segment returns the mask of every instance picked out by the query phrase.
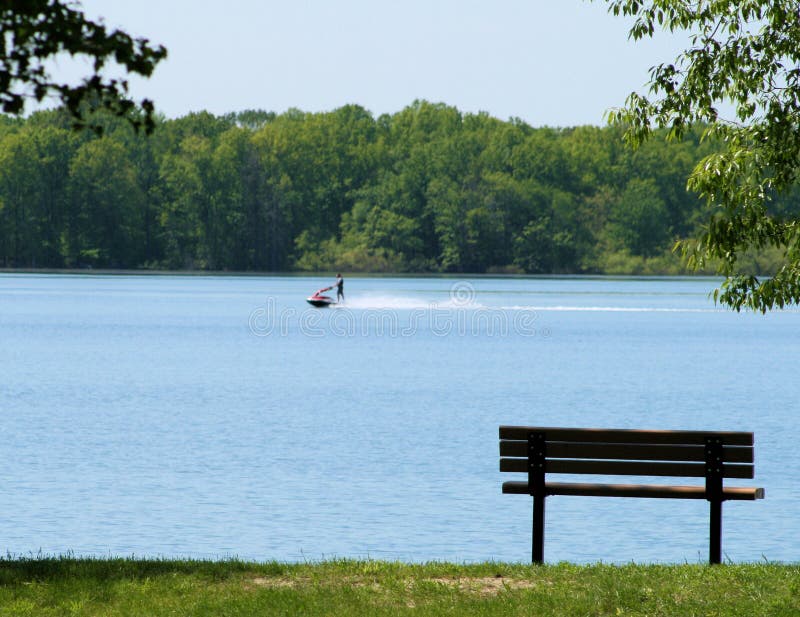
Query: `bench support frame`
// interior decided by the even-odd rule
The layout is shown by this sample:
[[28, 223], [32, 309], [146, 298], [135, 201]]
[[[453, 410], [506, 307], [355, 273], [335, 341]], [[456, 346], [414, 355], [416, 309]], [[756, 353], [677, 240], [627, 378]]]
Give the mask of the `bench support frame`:
[[709, 564], [721, 564], [722, 516], [722, 508], [723, 494], [722, 490], [723, 480], [722, 466], [723, 462], [723, 451], [722, 440], [717, 437], [709, 436], [705, 438], [706, 488], [707, 499], [710, 503], [709, 552]]
[[528, 460], [529, 464], [528, 475], [528, 484], [532, 489], [533, 503], [532, 554], [532, 563], [543, 563], [544, 547], [545, 507], [545, 475], [546, 441], [544, 432], [531, 432], [528, 436]]

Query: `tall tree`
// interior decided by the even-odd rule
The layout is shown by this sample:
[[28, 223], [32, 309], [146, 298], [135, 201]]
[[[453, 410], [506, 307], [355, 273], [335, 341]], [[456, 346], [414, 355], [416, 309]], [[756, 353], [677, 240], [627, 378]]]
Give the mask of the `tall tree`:
[[34, 205], [38, 200], [37, 156], [35, 144], [28, 132], [8, 134], [0, 143], [0, 261], [4, 266], [29, 267], [37, 265], [36, 258], [41, 240], [36, 235], [37, 226]]
[[670, 232], [668, 212], [664, 200], [660, 197], [658, 187], [654, 181], [649, 179], [645, 180], [634, 178], [629, 181], [619, 200], [612, 207], [609, 219], [610, 231], [617, 243], [635, 255], [647, 257], [657, 255], [663, 251]]
[[[634, 146], [642, 143], [658, 127], [667, 127], [670, 137], [683, 137], [692, 125], [706, 124], [706, 135], [724, 146], [698, 163], [689, 179], [689, 186], [705, 198], [713, 211], [707, 225], [696, 240], [684, 241], [681, 246], [691, 265], [700, 266], [712, 259], [726, 278], [714, 298], [739, 311], [744, 306], [763, 312], [800, 301], [800, 218], [778, 216], [770, 206], [773, 195], [788, 192], [797, 181], [800, 168], [800, 24], [797, 0], [607, 0], [611, 13], [635, 18], [629, 34], [635, 40], [653, 36], [658, 29], [690, 33], [691, 46], [674, 60], [652, 68], [648, 94], [631, 93], [624, 108], [609, 112], [610, 120], [627, 126], [627, 138]], [[741, 260], [749, 250], [773, 247], [782, 253], [782, 263], [773, 277], [763, 279], [741, 272]], [[730, 104], [734, 115], [725, 119], [719, 112]]]
[[209, 226], [210, 195], [207, 187], [212, 151], [212, 145], [209, 139], [199, 135], [190, 135], [183, 139], [178, 152], [165, 154], [161, 164], [161, 180], [164, 196], [164, 201], [160, 216], [161, 231], [165, 250], [166, 265], [171, 268], [208, 268], [208, 238], [213, 235], [213, 224]]
[[67, 197], [70, 162], [78, 146], [76, 137], [73, 132], [50, 126], [45, 126], [32, 131], [32, 137], [36, 148], [38, 179], [37, 201], [34, 205], [37, 213], [37, 233], [40, 239], [39, 263], [43, 266], [54, 267], [63, 267], [64, 261], [65, 238], [63, 233], [68, 205]]
[[70, 168], [69, 189], [71, 208], [69, 219], [69, 265], [88, 265], [117, 268], [132, 268], [141, 264], [143, 241], [142, 206], [143, 196], [137, 181], [136, 169], [129, 159], [123, 146], [109, 138], [102, 138], [87, 142], [80, 147], [72, 160]]

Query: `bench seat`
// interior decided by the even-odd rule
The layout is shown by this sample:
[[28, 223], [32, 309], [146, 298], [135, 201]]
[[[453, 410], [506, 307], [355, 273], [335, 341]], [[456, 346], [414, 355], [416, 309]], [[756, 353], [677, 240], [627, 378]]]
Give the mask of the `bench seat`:
[[[682, 499], [707, 499], [707, 494], [704, 486], [646, 485], [586, 483], [571, 483], [545, 482], [545, 495], [562, 495], [608, 497], [671, 498]], [[722, 500], [730, 500], [751, 501], [764, 498], [764, 489], [753, 487], [722, 487]], [[502, 486], [502, 494], [522, 494], [526, 495], [537, 494], [530, 490], [528, 482], [520, 481], [505, 481]]]

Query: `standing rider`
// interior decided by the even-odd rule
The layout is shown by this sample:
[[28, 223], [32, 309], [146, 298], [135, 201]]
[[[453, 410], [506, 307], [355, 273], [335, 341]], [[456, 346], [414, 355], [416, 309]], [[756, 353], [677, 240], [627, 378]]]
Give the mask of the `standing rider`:
[[337, 290], [337, 302], [344, 302], [343, 283], [343, 279], [341, 273], [337, 273], [336, 278], [335, 286]]

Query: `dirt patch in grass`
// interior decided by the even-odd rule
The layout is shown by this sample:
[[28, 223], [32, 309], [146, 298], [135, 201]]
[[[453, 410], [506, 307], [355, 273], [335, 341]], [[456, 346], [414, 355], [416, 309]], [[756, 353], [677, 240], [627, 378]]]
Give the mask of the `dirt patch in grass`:
[[425, 580], [457, 589], [462, 592], [467, 593], [475, 593], [482, 596], [494, 596], [504, 591], [518, 590], [523, 589], [531, 589], [536, 587], [537, 583], [533, 581], [502, 577], [503, 576], [495, 576], [493, 577], [459, 577], [449, 578], [445, 577], [426, 579]]
[[[547, 583], [499, 576], [485, 576], [483, 577], [449, 577], [415, 578], [407, 581], [406, 586], [410, 590], [417, 586], [424, 584], [435, 584], [458, 590], [463, 593], [469, 593], [484, 596], [495, 596], [505, 591], [510, 591], [535, 588]], [[260, 588], [274, 589], [285, 588], [293, 589], [305, 587], [314, 584], [310, 578], [268, 577], [257, 577], [244, 582], [247, 589]], [[367, 587], [377, 590], [381, 588], [381, 583], [370, 577], [343, 577], [327, 583], [331, 586]]]
[[245, 588], [295, 588], [301, 586], [307, 585], [309, 581], [307, 580], [282, 577], [266, 578], [268, 577], [257, 577], [245, 582]]

